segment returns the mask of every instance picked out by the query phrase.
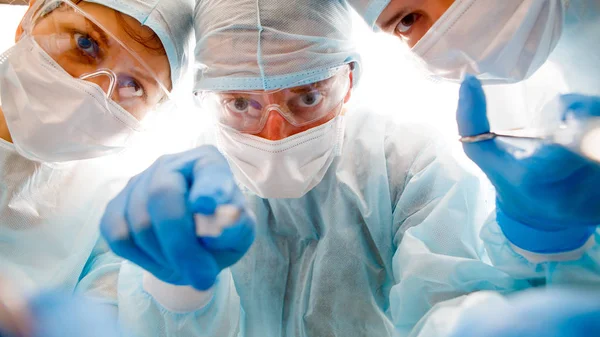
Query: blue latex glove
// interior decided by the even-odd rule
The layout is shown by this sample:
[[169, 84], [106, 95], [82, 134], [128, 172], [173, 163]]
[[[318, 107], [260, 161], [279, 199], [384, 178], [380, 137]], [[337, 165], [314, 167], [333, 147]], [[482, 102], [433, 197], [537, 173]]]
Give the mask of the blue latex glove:
[[590, 292], [562, 289], [556, 290], [536, 290], [520, 294], [501, 303], [483, 303], [468, 309], [463, 312], [451, 337], [584, 337], [597, 336], [600, 332], [600, 292]]
[[[463, 147], [468, 157], [480, 167], [495, 187], [497, 196], [497, 220], [507, 238], [518, 247], [536, 253], [556, 253], [574, 250], [584, 245], [600, 222], [600, 166], [558, 145], [540, 143], [536, 151], [525, 158], [516, 158], [513, 154], [519, 149], [497, 138], [475, 143], [465, 143]], [[472, 136], [488, 132], [490, 128], [486, 113], [486, 100], [481, 84], [476, 78], [468, 76], [460, 88], [460, 98], [457, 114], [460, 136]], [[567, 114], [575, 114], [580, 118], [593, 115], [600, 116], [600, 98], [577, 95], [564, 95], [561, 99]]]
[[[206, 290], [212, 287], [220, 271], [236, 263], [248, 250], [254, 239], [255, 221], [245, 207], [245, 198], [235, 183], [233, 175], [225, 158], [212, 146], [204, 146], [183, 153], [165, 156], [156, 161], [152, 166], [132, 179], [123, 191], [109, 203], [101, 223], [101, 232], [111, 248], [116, 254], [133, 262], [151, 273], [162, 281], [176, 285], [188, 285], [200, 290]], [[216, 238], [200, 238], [196, 237], [194, 214], [213, 215], [217, 207], [224, 204], [235, 205], [242, 211], [237, 223], [223, 231], [222, 235]]]
[[33, 332], [31, 337], [115, 337], [119, 336], [116, 310], [106, 305], [99, 304], [87, 299], [78, 297], [74, 297], [67, 293], [61, 292], [48, 292], [35, 297], [29, 303], [29, 310], [31, 314], [33, 322]]

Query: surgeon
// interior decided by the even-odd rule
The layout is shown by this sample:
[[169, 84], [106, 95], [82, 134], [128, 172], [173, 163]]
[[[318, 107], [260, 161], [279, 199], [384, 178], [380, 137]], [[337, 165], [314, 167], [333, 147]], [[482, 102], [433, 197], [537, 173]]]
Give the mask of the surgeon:
[[[600, 188], [600, 140], [597, 136], [600, 132], [600, 70], [597, 53], [591, 52], [590, 47], [600, 44], [600, 2], [589, 0], [522, 0], [508, 1], [462, 0], [451, 1], [437, 0], [422, 1], [398, 0], [348, 0], [369, 25], [399, 37], [432, 75], [451, 81], [460, 81], [468, 73], [461, 87], [457, 118], [466, 154], [482, 169], [496, 188], [497, 199], [496, 220], [504, 235], [510, 240], [512, 247], [533, 263], [562, 259], [576, 261], [582, 257], [581, 253], [592, 247], [600, 222], [599, 192]], [[554, 109], [544, 109], [538, 120], [565, 121], [563, 143], [551, 134], [544, 135], [550, 142], [531, 139], [517, 145], [494, 136], [487, 118], [488, 106], [482, 86], [522, 82], [552, 66], [556, 67], [566, 83], [566, 95], [559, 95], [550, 88], [553, 83], [544, 83], [555, 100]], [[485, 329], [485, 324], [470, 320], [473, 330], [479, 325]], [[570, 131], [569, 125], [584, 126]]]
[[[549, 120], [571, 120], [585, 125], [600, 116], [600, 68], [597, 64], [597, 55], [589, 52], [588, 45], [598, 45], [600, 34], [600, 5], [597, 1], [583, 0], [518, 0], [510, 1], [464, 0], [450, 1], [434, 0], [417, 2], [404, 0], [378, 1], [349, 0], [368, 24], [400, 37], [433, 75], [451, 81], [459, 81], [469, 73], [462, 86], [457, 118], [466, 153], [486, 174], [496, 188], [499, 224], [511, 242], [528, 253], [542, 253], [537, 258], [544, 258], [544, 254], [569, 253], [589, 247], [589, 243], [600, 222], [600, 209], [597, 205], [600, 176], [599, 152], [598, 127], [574, 144], [556, 144], [552, 141], [528, 140], [528, 151], [500, 139], [491, 131], [487, 116], [488, 108], [482, 86], [524, 81], [533, 75], [545, 64], [556, 64], [567, 81], [567, 88], [572, 94], [556, 97], [555, 109], [550, 109], [542, 119]], [[547, 240], [534, 243], [542, 234]], [[585, 130], [575, 130], [575, 136]]]
[[101, 223], [102, 234], [114, 252], [130, 261], [120, 273], [120, 299], [132, 308], [121, 319], [148, 323], [136, 326], [135, 335], [226, 336], [447, 336], [470, 294], [486, 290], [499, 296], [536, 285], [569, 283], [580, 284], [599, 282], [600, 248], [595, 243], [576, 261], [531, 263], [512, 246], [496, 225], [487, 227], [487, 246], [480, 238], [486, 214], [478, 180], [452, 162], [448, 152], [427, 129], [414, 125], [397, 125], [368, 109], [348, 105], [361, 77], [361, 61], [350, 41], [351, 11], [343, 1], [298, 0], [293, 3], [271, 0], [204, 0], [197, 5], [195, 14], [197, 75], [196, 90], [203, 112], [213, 114], [216, 122], [215, 147], [206, 144], [188, 152], [166, 156], [135, 178], [108, 206]]
[[[98, 223], [105, 205], [120, 187], [123, 176], [132, 175], [122, 163], [127, 156], [121, 155], [144, 135], [147, 118], [153, 116], [179, 86], [186, 65], [188, 42], [192, 32], [193, 1], [179, 0], [134, 1], [126, 0], [97, 0], [72, 2], [68, 0], [37, 0], [31, 2], [16, 34], [16, 44], [0, 56], [0, 259], [2, 276], [17, 284], [24, 293], [35, 293], [43, 289], [58, 287], [72, 292], [93, 269], [92, 251], [99, 238]], [[86, 291], [93, 287], [85, 285]]]
[[512, 0], [499, 2], [491, 0], [348, 0], [369, 26], [397, 36], [434, 76], [448, 80], [461, 81], [464, 73], [473, 74], [487, 83], [515, 83], [528, 79], [543, 67], [551, 64], [560, 68], [560, 75], [565, 78], [570, 92], [600, 96], [600, 83], [597, 53], [592, 52], [588, 47], [600, 43], [600, 4], [593, 0]]

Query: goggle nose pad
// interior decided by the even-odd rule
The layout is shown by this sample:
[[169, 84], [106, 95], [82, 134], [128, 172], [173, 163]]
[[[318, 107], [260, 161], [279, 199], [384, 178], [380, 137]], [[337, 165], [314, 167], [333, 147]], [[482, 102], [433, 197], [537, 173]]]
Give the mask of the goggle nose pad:
[[117, 76], [112, 70], [108, 69], [101, 69], [97, 71], [92, 73], [84, 74], [79, 77], [79, 79], [84, 80], [105, 76], [109, 78], [109, 86], [107, 90], [106, 94], [108, 98], [111, 98], [115, 90], [117, 83], [118, 78]]

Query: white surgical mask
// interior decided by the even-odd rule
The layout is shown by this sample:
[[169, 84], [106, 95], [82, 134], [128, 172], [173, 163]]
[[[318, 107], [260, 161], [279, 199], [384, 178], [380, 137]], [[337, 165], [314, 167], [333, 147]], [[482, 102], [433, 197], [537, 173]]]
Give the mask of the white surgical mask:
[[436, 77], [456, 81], [460, 81], [465, 73], [476, 75], [485, 83], [514, 83], [528, 78], [544, 64], [558, 42], [562, 32], [564, 14], [568, 4], [568, 0], [457, 0], [415, 46], [412, 50], [424, 63], [425, 68]]
[[142, 130], [141, 123], [119, 105], [108, 98], [100, 86], [90, 82], [74, 78], [55, 62], [37, 43], [31, 36], [26, 36], [12, 48], [0, 56], [0, 103], [14, 144], [19, 154], [29, 159], [44, 162], [61, 162], [93, 158], [116, 153], [127, 147], [135, 134]]
[[300, 198], [320, 183], [336, 156], [340, 155], [343, 142], [344, 128], [344, 118], [342, 114], [327, 123], [281, 140], [271, 141], [252, 135], [241, 133], [225, 126], [219, 126], [217, 136], [218, 146], [228, 159], [232, 170], [237, 180], [254, 193], [263, 198]]

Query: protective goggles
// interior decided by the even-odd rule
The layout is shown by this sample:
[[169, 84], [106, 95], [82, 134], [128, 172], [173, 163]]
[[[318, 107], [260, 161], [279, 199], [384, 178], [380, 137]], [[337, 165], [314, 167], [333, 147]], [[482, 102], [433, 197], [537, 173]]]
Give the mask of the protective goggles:
[[253, 134], [261, 133], [271, 112], [276, 111], [291, 124], [297, 127], [305, 126], [330, 116], [334, 116], [340, 113], [345, 98], [351, 85], [349, 65], [339, 68], [330, 78], [313, 82], [306, 79], [298, 83], [310, 83], [295, 86], [290, 88], [268, 91], [237, 91], [215, 92], [203, 92], [197, 96], [202, 107], [206, 108], [215, 113], [219, 123], [244, 133]]
[[[162, 73], [155, 72], [157, 67], [151, 68], [142, 58], [139, 53], [134, 52], [129, 46], [134, 46], [139, 50], [146, 48], [132, 38], [128, 33], [127, 20], [132, 18], [116, 15], [104, 15], [95, 17], [85, 12], [68, 0], [39, 0], [28, 13], [23, 23], [24, 34], [32, 36], [41, 49], [65, 71], [75, 78], [92, 82], [100, 86], [109, 98], [135, 116], [142, 116], [144, 112], [153, 108], [164, 98], [169, 95], [170, 81], [169, 67], [167, 62]], [[158, 61], [156, 53], [151, 51], [155, 54], [147, 53], [150, 60]], [[107, 7], [99, 6], [98, 11], [109, 11]], [[109, 30], [105, 27], [122, 27], [122, 29]]]

